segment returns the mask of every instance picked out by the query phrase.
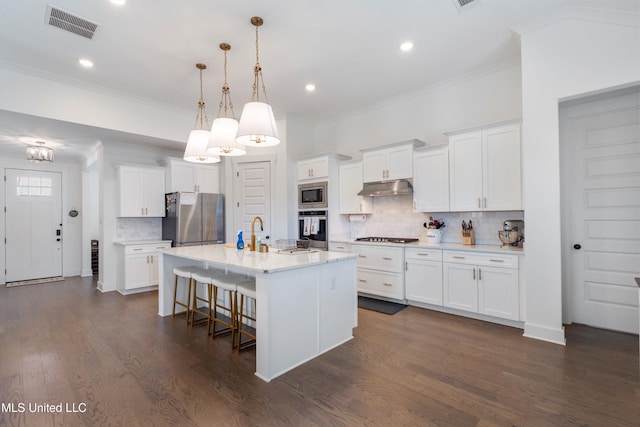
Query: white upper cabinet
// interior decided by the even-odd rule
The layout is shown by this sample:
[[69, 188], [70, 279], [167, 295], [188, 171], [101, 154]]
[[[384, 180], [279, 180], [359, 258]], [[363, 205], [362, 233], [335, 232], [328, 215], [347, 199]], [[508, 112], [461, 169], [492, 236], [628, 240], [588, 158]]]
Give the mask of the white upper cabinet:
[[511, 124], [506, 126], [489, 127], [451, 135], [449, 142], [449, 165], [450, 211], [477, 211], [522, 210], [521, 183], [520, 124]]
[[363, 152], [363, 182], [375, 182], [389, 180], [413, 178], [413, 151], [414, 147], [423, 146], [423, 142], [416, 140], [412, 140], [405, 142], [396, 144], [382, 148], [360, 150]]
[[119, 194], [119, 217], [163, 217], [165, 213], [164, 208], [165, 181], [164, 170], [160, 168], [128, 166], [118, 166], [118, 172]]
[[329, 158], [326, 156], [307, 160], [302, 160], [297, 163], [297, 180], [309, 180], [317, 178], [327, 178], [329, 175]]
[[414, 210], [421, 212], [444, 212], [449, 211], [449, 168], [448, 145], [415, 151], [414, 156], [413, 171]]
[[341, 164], [339, 168], [340, 188], [340, 214], [368, 214], [372, 213], [373, 204], [370, 197], [359, 196], [357, 193], [361, 191], [363, 187], [363, 165], [361, 161], [355, 162], [348, 162]]
[[165, 160], [164, 164], [166, 169], [166, 192], [168, 193], [180, 191], [187, 192], [220, 193], [220, 187], [219, 168], [217, 165], [192, 163], [179, 159], [174, 159], [170, 158]]

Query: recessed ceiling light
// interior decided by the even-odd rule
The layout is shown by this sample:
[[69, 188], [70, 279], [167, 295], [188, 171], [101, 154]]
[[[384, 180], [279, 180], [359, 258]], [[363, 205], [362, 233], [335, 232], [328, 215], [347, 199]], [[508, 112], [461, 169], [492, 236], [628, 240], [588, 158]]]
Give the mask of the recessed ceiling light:
[[401, 50], [406, 52], [411, 50], [413, 47], [413, 43], [409, 41], [408, 41], [401, 44], [400, 47]]
[[124, 5], [126, 2], [126, 0], [111, 0], [111, 4], [112, 3], [116, 5]]
[[82, 58], [77, 61], [84, 67], [89, 68], [90, 68], [94, 66], [93, 62], [87, 59]]
[[316, 87], [314, 84], [307, 84], [305, 87], [305, 88], [308, 92], [312, 92], [315, 91]]

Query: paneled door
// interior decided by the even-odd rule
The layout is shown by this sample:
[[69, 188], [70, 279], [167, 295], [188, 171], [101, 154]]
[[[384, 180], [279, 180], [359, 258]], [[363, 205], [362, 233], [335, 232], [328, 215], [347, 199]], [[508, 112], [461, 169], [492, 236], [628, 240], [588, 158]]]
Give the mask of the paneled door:
[[250, 242], [251, 230], [251, 223], [257, 215], [263, 220], [264, 228], [260, 231], [260, 221], [255, 221], [255, 230], [256, 236], [260, 236], [261, 242], [271, 244], [271, 185], [270, 162], [266, 161], [235, 163], [233, 173], [235, 181], [234, 186], [234, 233], [241, 229], [244, 233], [245, 246]]
[[561, 134], [566, 182], [563, 186], [563, 196], [567, 198], [563, 218], [564, 226], [570, 234], [565, 241], [564, 253], [568, 255], [569, 269], [571, 318], [575, 322], [602, 328], [638, 334], [638, 290], [633, 279], [640, 275], [640, 92], [634, 91], [561, 108]]
[[61, 205], [61, 173], [15, 169], [5, 169], [6, 218], [5, 230], [6, 240], [6, 282], [62, 276], [62, 228]]

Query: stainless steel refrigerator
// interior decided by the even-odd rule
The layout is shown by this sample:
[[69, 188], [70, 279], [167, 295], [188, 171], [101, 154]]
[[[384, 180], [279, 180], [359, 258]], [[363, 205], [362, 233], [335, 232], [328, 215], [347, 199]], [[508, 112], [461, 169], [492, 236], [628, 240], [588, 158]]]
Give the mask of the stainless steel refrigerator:
[[220, 243], [224, 243], [225, 235], [224, 210], [224, 196], [219, 194], [184, 192], [174, 192], [165, 195], [166, 215], [162, 221], [162, 229], [163, 239], [172, 241], [172, 246], [181, 246]]

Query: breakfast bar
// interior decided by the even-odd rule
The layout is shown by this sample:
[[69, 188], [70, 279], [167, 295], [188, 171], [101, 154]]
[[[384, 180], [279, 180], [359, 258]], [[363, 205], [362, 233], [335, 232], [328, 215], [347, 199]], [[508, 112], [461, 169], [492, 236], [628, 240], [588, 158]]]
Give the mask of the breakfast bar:
[[322, 251], [290, 254], [241, 250], [223, 245], [204, 245], [168, 248], [161, 251], [159, 263], [159, 316], [172, 315], [174, 281], [172, 268], [191, 265], [247, 275], [256, 278], [256, 375], [267, 382], [329, 350], [338, 346], [353, 338], [353, 328], [357, 326], [357, 255], [352, 254]]

